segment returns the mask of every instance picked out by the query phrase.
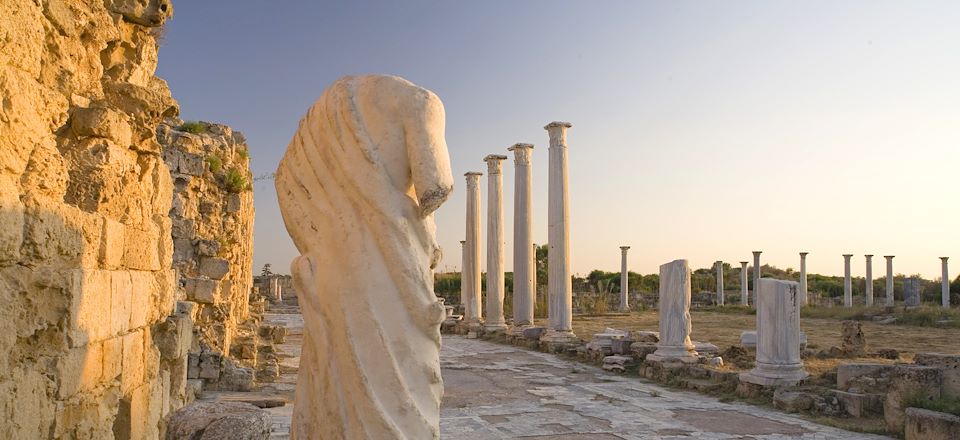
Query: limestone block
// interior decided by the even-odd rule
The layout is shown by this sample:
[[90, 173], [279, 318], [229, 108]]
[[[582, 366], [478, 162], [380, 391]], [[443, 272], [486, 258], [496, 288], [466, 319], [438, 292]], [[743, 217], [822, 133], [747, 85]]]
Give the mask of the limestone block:
[[182, 218], [172, 218], [172, 238], [184, 238], [192, 240], [196, 235], [196, 227], [194, 219]]
[[103, 360], [103, 346], [99, 343], [92, 343], [86, 346], [71, 349], [59, 358], [57, 362], [58, 394], [59, 399], [66, 399], [79, 392], [89, 391], [99, 385], [102, 376]]
[[191, 347], [192, 343], [193, 323], [189, 316], [180, 314], [167, 317], [163, 322], [156, 325], [155, 329], [154, 340], [164, 359], [178, 359], [186, 355]]
[[951, 440], [960, 439], [960, 417], [955, 415], [918, 408], [907, 408], [905, 412], [906, 419], [905, 434], [905, 440]]
[[199, 273], [212, 279], [219, 280], [229, 273], [230, 267], [230, 261], [220, 258], [207, 257], [200, 260]]
[[0, 225], [4, 225], [0, 230], [0, 266], [5, 266], [18, 260], [20, 256], [20, 249], [23, 238], [24, 215], [22, 202], [19, 199], [17, 192], [13, 190], [13, 182], [11, 182], [9, 187], [0, 180]]
[[71, 116], [71, 131], [76, 138], [89, 137], [96, 137], [109, 139], [121, 146], [128, 146], [132, 144], [132, 131], [127, 116], [122, 113], [109, 108], [83, 108], [74, 110]]
[[133, 286], [129, 271], [116, 271], [112, 273], [110, 311], [110, 335], [118, 335], [124, 333], [130, 328], [131, 310], [133, 299]]
[[186, 393], [186, 389], [188, 377], [188, 356], [185, 356], [167, 363], [170, 365], [169, 375], [170, 381], [170, 400], [168, 412], [172, 412], [178, 408], [182, 407], [188, 403]]
[[918, 353], [915, 357], [914, 362], [919, 365], [934, 367], [942, 370], [942, 385], [941, 389], [944, 396], [960, 398], [960, 355], [953, 354], [931, 353]]
[[837, 389], [844, 391], [848, 391], [851, 384], [855, 379], [865, 376], [877, 377], [888, 374], [893, 370], [894, 366], [889, 364], [865, 363], [846, 363], [838, 366], [837, 371]]
[[174, 248], [172, 261], [179, 267], [185, 264], [190, 264], [194, 262], [196, 258], [193, 244], [193, 240], [185, 238], [175, 238], [173, 241]]
[[155, 410], [159, 413], [159, 408], [152, 409], [150, 405], [150, 384], [143, 384], [131, 390], [120, 402], [120, 409], [113, 424], [113, 430], [117, 439], [125, 439], [129, 440], [155, 438], [157, 434], [149, 435], [153, 430], [157, 429], [156, 425], [149, 427], [147, 422], [153, 418], [150, 413]]
[[892, 373], [892, 383], [890, 389], [887, 393], [884, 402], [884, 417], [889, 431], [898, 433], [903, 431], [905, 420], [905, 407], [904, 402], [907, 397], [918, 394], [930, 398], [939, 398], [942, 375], [941, 370], [933, 367], [906, 364], [908, 365], [896, 365]]
[[103, 356], [102, 377], [104, 381], [111, 381], [116, 378], [122, 373], [123, 363], [123, 337], [119, 336], [103, 341]]
[[199, 357], [199, 370], [198, 377], [202, 379], [217, 380], [220, 378], [221, 366], [221, 354], [210, 352], [202, 352]]
[[903, 284], [904, 305], [908, 307], [915, 307], [920, 306], [921, 302], [920, 291], [920, 283], [919, 278], [914, 277], [904, 279]]
[[242, 206], [241, 199], [241, 195], [234, 193], [229, 195], [227, 199], [226, 210], [227, 213], [234, 213], [240, 211]]
[[864, 354], [866, 350], [867, 344], [861, 328], [861, 321], [850, 320], [846, 320], [841, 322], [841, 348], [846, 355], [851, 356], [860, 356]]
[[185, 287], [187, 298], [195, 302], [208, 304], [219, 303], [221, 299], [219, 286], [220, 282], [204, 278], [188, 278], [183, 281], [185, 281]]
[[272, 419], [269, 413], [248, 403], [238, 402], [196, 402], [178, 410], [172, 414], [167, 425], [167, 440], [189, 439], [212, 440], [269, 440], [272, 423]]
[[125, 20], [137, 24], [148, 27], [158, 27], [163, 25], [166, 19], [172, 16], [173, 12], [173, 6], [169, 0], [108, 0], [106, 3], [107, 7], [112, 11], [122, 15]]
[[834, 394], [837, 398], [841, 406], [850, 416], [860, 418], [881, 415], [883, 411], [883, 400], [884, 396], [880, 394], [864, 393], [854, 393], [842, 391], [835, 391]]
[[189, 353], [187, 363], [187, 369], [186, 373], [187, 379], [199, 379], [200, 369], [200, 357], [199, 353]]
[[185, 152], [181, 152], [179, 156], [177, 169], [180, 173], [193, 176], [199, 176], [203, 174], [205, 169], [205, 163], [204, 158], [202, 155]]
[[154, 271], [161, 270], [159, 240], [159, 229], [148, 222], [141, 228], [127, 227], [125, 237], [124, 264], [129, 269]]
[[111, 308], [112, 277], [110, 271], [77, 269], [73, 271], [70, 290], [71, 294], [70, 325], [69, 333], [72, 347], [78, 347], [84, 345], [89, 341], [98, 341], [108, 338], [112, 333], [112, 329], [110, 312]]
[[132, 390], [140, 385], [144, 382], [144, 376], [146, 368], [144, 364], [144, 335], [142, 330], [136, 330], [127, 334], [122, 337], [123, 353], [122, 358], [121, 391], [124, 395], [128, 395]]
[[123, 263], [123, 256], [125, 248], [124, 240], [125, 230], [124, 224], [105, 217], [103, 220], [103, 230], [101, 236], [101, 241], [99, 257], [100, 264], [105, 268], [110, 269], [119, 269]]
[[132, 290], [131, 297], [130, 315], [128, 328], [132, 329], [144, 327], [149, 323], [151, 309], [155, 307], [153, 298], [157, 289], [152, 272], [132, 271], [130, 273]]
[[197, 253], [202, 256], [209, 257], [214, 257], [218, 255], [220, 250], [220, 243], [215, 240], [207, 240], [201, 239], [196, 241]]

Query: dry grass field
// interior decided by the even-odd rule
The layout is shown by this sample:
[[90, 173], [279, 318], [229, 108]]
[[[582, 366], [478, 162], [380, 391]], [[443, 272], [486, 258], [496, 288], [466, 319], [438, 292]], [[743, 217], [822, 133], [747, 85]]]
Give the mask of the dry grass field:
[[[953, 328], [889, 324], [881, 324], [864, 320], [861, 325], [868, 344], [868, 351], [883, 349], [896, 349], [901, 353], [900, 361], [911, 361], [915, 353], [922, 352], [936, 352], [960, 354], [960, 328]], [[755, 316], [743, 311], [722, 312], [691, 310], [693, 325], [692, 340], [713, 343], [722, 351], [732, 345], [738, 345], [741, 331], [755, 329]], [[592, 334], [601, 332], [608, 327], [625, 330], [658, 330], [658, 313], [655, 309], [627, 314], [610, 314], [598, 316], [574, 316], [574, 331], [581, 339], [589, 340]], [[828, 349], [832, 346], [840, 346], [841, 319], [827, 318], [805, 318], [801, 313], [801, 330], [807, 334], [809, 348], [816, 351]], [[817, 359], [812, 357], [805, 359], [805, 366], [810, 373], [816, 375], [834, 368], [840, 363], [854, 362], [854, 359]], [[863, 360], [873, 362], [894, 362], [876, 358], [864, 358]], [[820, 316], [831, 314], [811, 309], [808, 313]]]

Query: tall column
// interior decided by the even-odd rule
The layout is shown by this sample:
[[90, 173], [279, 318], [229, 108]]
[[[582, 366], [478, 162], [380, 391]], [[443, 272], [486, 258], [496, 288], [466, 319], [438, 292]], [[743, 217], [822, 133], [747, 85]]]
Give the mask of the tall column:
[[723, 261], [715, 261], [716, 279], [716, 293], [717, 297], [716, 301], [719, 306], [723, 306], [725, 303], [724, 292], [723, 269]]
[[468, 306], [466, 308], [469, 314], [464, 318], [470, 329], [474, 331], [479, 329], [482, 321], [480, 303], [481, 305], [481, 289], [480, 248], [479, 244], [480, 238], [480, 220], [479, 220], [481, 204], [480, 198], [479, 179], [482, 173], [478, 172], [469, 172], [465, 174], [467, 187], [466, 238], [466, 262], [463, 272], [462, 286], [466, 292]]
[[852, 254], [843, 254], [844, 260], [844, 307], [852, 307], [853, 303], [852, 298], [852, 291], [851, 268], [851, 260]]
[[691, 277], [687, 260], [680, 259], [660, 266], [659, 297], [659, 323], [660, 339], [657, 345], [657, 350], [645, 358], [649, 361], [695, 363], [699, 360], [690, 337], [692, 323], [689, 311], [691, 300]]
[[762, 279], [755, 295], [757, 312], [757, 332], [756, 367], [750, 371], [740, 374], [740, 380], [747, 382], [766, 386], [795, 385], [809, 376], [804, 369], [800, 354], [800, 316], [798, 304], [798, 282], [770, 279]]
[[534, 246], [532, 240], [532, 173], [531, 160], [533, 145], [518, 143], [509, 148], [515, 155], [514, 224], [514, 250], [513, 259], [514, 263], [513, 284], [513, 333], [522, 335], [522, 329], [533, 324], [534, 320], [534, 307], [536, 299], [535, 282], [536, 275]]
[[621, 265], [620, 300], [620, 312], [628, 312], [629, 310], [628, 277], [627, 258], [627, 251], [631, 248], [628, 246], [621, 246]]
[[461, 273], [460, 303], [463, 310], [464, 320], [467, 316], [471, 316], [469, 309], [470, 303], [466, 280], [466, 273], [469, 267], [468, 250], [465, 239], [460, 241], [462, 254]]
[[886, 306], [893, 306], [895, 302], [894, 291], [893, 255], [888, 255], [883, 257], [886, 259], [886, 283], [885, 288]]
[[800, 252], [800, 279], [799, 284], [800, 294], [800, 306], [805, 306], [809, 304], [809, 299], [807, 282], [806, 265], [806, 257], [808, 254], [808, 252]]
[[544, 127], [549, 133], [549, 140], [548, 230], [549, 262], [548, 269], [549, 315], [550, 327], [542, 339], [548, 342], [563, 343], [577, 341], [572, 329], [572, 295], [569, 240], [569, 222], [568, 173], [566, 131], [572, 124], [565, 122], [553, 122]]
[[[531, 307], [534, 311], [530, 313], [535, 313], [536, 300], [538, 292], [538, 266], [536, 254], [537, 250], [537, 245], [534, 243], [532, 246], [531, 262], [532, 274], [532, 282], [531, 289], [533, 302]], [[531, 326], [536, 321], [531, 320]]]
[[488, 166], [488, 195], [487, 230], [487, 271], [486, 276], [487, 286], [485, 331], [504, 331], [506, 327], [503, 310], [504, 295], [504, 270], [503, 255], [504, 251], [502, 193], [502, 162], [508, 156], [498, 155], [489, 155], [484, 158]]
[[763, 251], [753, 251], [753, 283], [754, 301], [754, 305], [756, 301], [756, 294], [761, 276], [761, 271], [760, 256]]
[[873, 286], [872, 267], [872, 259], [873, 255], [865, 255], [865, 302], [866, 306], [873, 306], [874, 302]]
[[740, 261], [741, 267], [740, 275], [741, 285], [741, 305], [746, 306], [748, 305], [748, 266], [749, 262], [745, 261]]
[[940, 257], [942, 264], [942, 308], [950, 308], [950, 281], [948, 271], [948, 257]]

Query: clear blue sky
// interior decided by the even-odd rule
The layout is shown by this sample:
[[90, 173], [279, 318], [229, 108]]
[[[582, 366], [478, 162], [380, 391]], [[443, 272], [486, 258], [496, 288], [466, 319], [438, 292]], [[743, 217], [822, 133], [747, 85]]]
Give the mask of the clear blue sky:
[[[464, 226], [463, 172], [486, 171], [482, 158], [519, 142], [534, 143], [535, 242], [546, 242], [547, 137], [542, 125], [554, 120], [569, 121], [572, 259], [574, 271], [619, 270], [619, 245], [631, 245], [630, 270], [651, 274], [663, 262], [686, 257], [694, 267], [708, 267], [714, 260], [749, 261], [751, 250], [764, 250], [763, 262], [797, 269], [800, 250], [809, 251], [808, 266], [812, 272], [842, 274], [842, 253], [854, 253], [854, 275], [863, 275], [863, 253], [875, 254], [874, 276], [883, 275], [883, 254], [896, 254], [895, 271], [939, 277], [939, 256], [954, 256], [951, 278], [960, 272], [960, 206], [960, 2], [817, 1], [659, 2], [621, 1], [512, 1], [294, 2], [179, 0], [161, 46], [158, 75], [168, 81], [184, 117], [225, 123], [247, 135], [255, 176], [274, 171], [304, 111], [332, 81], [346, 74], [381, 73], [400, 75], [439, 94], [446, 107], [448, 144], [458, 187], [437, 215], [438, 238], [446, 253], [440, 269], [458, 270]], [[272, 181], [256, 183], [255, 269], [269, 262], [284, 273], [295, 252], [280, 218]], [[511, 270], [513, 160], [504, 163], [507, 270]]]

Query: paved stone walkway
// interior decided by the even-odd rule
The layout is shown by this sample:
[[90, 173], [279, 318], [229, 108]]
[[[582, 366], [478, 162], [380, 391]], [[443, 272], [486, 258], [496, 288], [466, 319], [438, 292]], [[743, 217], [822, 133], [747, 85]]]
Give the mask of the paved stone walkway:
[[[443, 439], [469, 440], [522, 439], [584, 440], [683, 439], [824, 440], [881, 439], [886, 437], [854, 433], [815, 424], [793, 416], [745, 404], [719, 402], [714, 398], [690, 392], [668, 390], [644, 379], [621, 376], [543, 353], [445, 334], [441, 356], [445, 392], [441, 412], [441, 430]], [[211, 400], [255, 400], [262, 397], [282, 398], [291, 403], [281, 407], [267, 408], [275, 420], [271, 440], [288, 440], [302, 336], [302, 317], [295, 308], [290, 310], [272, 310], [263, 317], [266, 323], [286, 326], [290, 332], [285, 343], [277, 346], [282, 374], [275, 383], [265, 385], [262, 391], [255, 393], [206, 392], [203, 398]]]
[[771, 439], [881, 439], [885, 437], [855, 433], [815, 424], [793, 416], [745, 404], [719, 402], [714, 398], [690, 392], [668, 390], [643, 379], [609, 374], [600, 369], [562, 360], [552, 355], [456, 336], [445, 336], [441, 355], [445, 392], [441, 416], [441, 428], [444, 439], [552, 439], [563, 440], [598, 439]]

